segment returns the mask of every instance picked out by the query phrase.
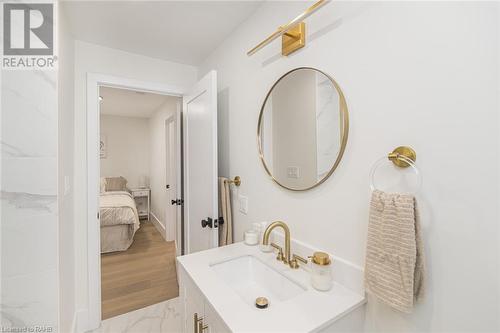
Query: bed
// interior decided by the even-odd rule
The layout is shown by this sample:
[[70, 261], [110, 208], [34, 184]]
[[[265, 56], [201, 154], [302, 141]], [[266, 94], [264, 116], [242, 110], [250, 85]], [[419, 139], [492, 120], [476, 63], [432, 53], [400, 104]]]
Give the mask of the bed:
[[128, 249], [132, 243], [134, 239], [135, 232], [139, 229], [140, 225], [139, 218], [135, 202], [131, 194], [125, 190], [101, 191], [100, 198], [100, 223], [101, 253], [106, 253], [118, 251], [124, 251]]

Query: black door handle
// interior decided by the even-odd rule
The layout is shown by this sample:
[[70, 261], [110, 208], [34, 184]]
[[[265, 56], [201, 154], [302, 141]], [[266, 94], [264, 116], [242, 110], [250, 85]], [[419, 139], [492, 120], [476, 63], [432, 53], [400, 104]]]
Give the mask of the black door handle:
[[183, 199], [178, 199], [174, 200], [171, 200], [171, 204], [174, 205], [183, 205]]
[[208, 217], [206, 220], [202, 220], [201, 223], [202, 227], [205, 228], [208, 226], [208, 227], [212, 228], [213, 226], [213, 222], [212, 218]]

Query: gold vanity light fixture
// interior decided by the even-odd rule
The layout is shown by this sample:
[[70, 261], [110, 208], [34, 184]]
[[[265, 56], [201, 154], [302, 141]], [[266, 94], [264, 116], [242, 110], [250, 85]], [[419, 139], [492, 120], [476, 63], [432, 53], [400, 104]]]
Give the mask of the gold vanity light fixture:
[[286, 56], [305, 46], [305, 34], [306, 30], [304, 20], [324, 5], [330, 1], [328, 0], [320, 0], [308, 8], [301, 14], [287, 24], [281, 26], [267, 38], [246, 53], [249, 57], [280, 36], [282, 37], [282, 55]]
[[408, 146], [400, 146], [396, 148], [392, 151], [392, 152], [388, 154], [388, 159], [394, 163], [394, 165], [399, 166], [397, 167], [405, 168], [410, 166], [409, 160], [410, 160], [415, 163], [416, 159], [416, 154], [415, 150]]
[[230, 184], [234, 184], [239, 187], [241, 184], [241, 180], [240, 176], [236, 176], [233, 180], [229, 180], [231, 179], [225, 181], [225, 182]]

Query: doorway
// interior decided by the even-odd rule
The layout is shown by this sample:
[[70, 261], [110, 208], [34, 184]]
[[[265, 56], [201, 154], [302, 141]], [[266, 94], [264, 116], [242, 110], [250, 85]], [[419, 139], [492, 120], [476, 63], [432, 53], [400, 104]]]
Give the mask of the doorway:
[[176, 196], [179, 182], [177, 176], [179, 160], [177, 153], [180, 149], [180, 144], [177, 138], [177, 115], [181, 101], [179, 97], [135, 90], [104, 86], [99, 86], [99, 90], [100, 192], [99, 196], [101, 271], [101, 311], [103, 320], [177, 297], [179, 293], [175, 263], [177, 243], [181, 243], [176, 234], [178, 219], [177, 210], [170, 204], [170, 196]]
[[[175, 209], [181, 212], [185, 222], [177, 223], [175, 232], [184, 242], [184, 249], [187, 253], [194, 252], [189, 250], [190, 235], [201, 235], [201, 220], [209, 218], [216, 219], [218, 214], [217, 203], [217, 111], [216, 72], [211, 71], [190, 89], [186, 91], [177, 87], [167, 86], [161, 84], [134, 80], [99, 74], [87, 73], [87, 178], [88, 246], [87, 250], [88, 266], [88, 312], [87, 331], [99, 327], [101, 320], [101, 280], [99, 197], [99, 107], [99, 90], [101, 86], [133, 90], [142, 92], [163, 94], [182, 98], [182, 107], [177, 107], [176, 136], [176, 147], [181, 144], [184, 148], [178, 150], [177, 155], [182, 165], [177, 164], [177, 189], [177, 197], [185, 201]], [[196, 247], [200, 250], [217, 246], [218, 238], [217, 225], [203, 229], [205, 243], [204, 247]], [[186, 151], [187, 144], [191, 144], [189, 152], [202, 151], [210, 152], [201, 159], [197, 156], [198, 160], [191, 158], [198, 163], [189, 163]], [[206, 197], [195, 196], [197, 192], [194, 185], [204, 188], [211, 195]], [[166, 162], [166, 150], [165, 146], [160, 155], [156, 155], [156, 162]], [[166, 199], [167, 193], [165, 180], [161, 185]], [[164, 120], [161, 124], [162, 133], [167, 133]], [[203, 182], [190, 182], [190, 179], [203, 179]], [[159, 216], [167, 216], [167, 210], [163, 210]], [[177, 247], [182, 246], [182, 241], [176, 240]], [[186, 190], [188, 185], [193, 186], [191, 190]], [[205, 202], [209, 200], [209, 204], [198, 204]], [[204, 146], [197, 148], [196, 143]], [[182, 172], [186, 177], [178, 176]], [[176, 251], [176, 255], [180, 255], [181, 251]], [[204, 129], [196, 132], [196, 128]], [[168, 174], [163, 172], [163, 178]], [[151, 220], [155, 221], [153, 214]], [[163, 143], [167, 142], [165, 137]]]

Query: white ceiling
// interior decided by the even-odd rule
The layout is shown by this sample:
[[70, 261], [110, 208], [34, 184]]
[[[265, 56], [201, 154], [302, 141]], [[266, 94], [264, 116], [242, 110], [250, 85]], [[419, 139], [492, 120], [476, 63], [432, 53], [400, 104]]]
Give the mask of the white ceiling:
[[139, 92], [131, 90], [106, 87], [101, 87], [99, 93], [102, 98], [100, 105], [100, 110], [101, 114], [106, 115], [149, 118], [161, 105], [169, 100], [176, 100], [180, 97], [169, 96], [143, 92]]
[[234, 30], [253, 13], [262, 2], [258, 1], [65, 1], [62, 6], [66, 13], [73, 34], [75, 38], [83, 41], [161, 59], [186, 64], [197, 65], [207, 57]]

